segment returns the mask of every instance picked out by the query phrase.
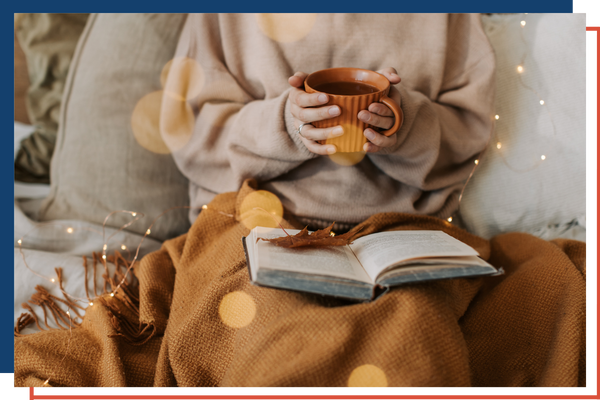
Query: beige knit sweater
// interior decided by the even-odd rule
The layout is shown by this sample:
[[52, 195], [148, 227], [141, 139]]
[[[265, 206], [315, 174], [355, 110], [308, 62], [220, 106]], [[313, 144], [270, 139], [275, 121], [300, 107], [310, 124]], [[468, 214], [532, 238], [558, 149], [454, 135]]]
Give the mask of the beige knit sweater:
[[[269, 19], [250, 14], [190, 15], [180, 38], [176, 55], [194, 58], [201, 65], [205, 80], [201, 91], [192, 104], [197, 115], [193, 136], [184, 148], [174, 153], [175, 162], [190, 181], [190, 197], [193, 208], [207, 203], [218, 193], [238, 190], [245, 179], [254, 177], [262, 188], [277, 195], [285, 208], [314, 228], [337, 221], [341, 230], [378, 212], [403, 212], [433, 215], [446, 218], [457, 209], [459, 191], [491, 134], [493, 109], [495, 65], [493, 51], [482, 29], [479, 15], [416, 14], [317, 14], [312, 27], [289, 26], [295, 34], [286, 35], [285, 26], [268, 26]], [[395, 67], [402, 81], [390, 95], [402, 106], [405, 117], [396, 145], [379, 153], [368, 154], [359, 164], [345, 166], [334, 162], [327, 156], [318, 156], [308, 151], [295, 133], [288, 98], [288, 78], [297, 71], [308, 73], [330, 67], [355, 67], [373, 70]], [[195, 219], [198, 211], [192, 211], [190, 218]]]

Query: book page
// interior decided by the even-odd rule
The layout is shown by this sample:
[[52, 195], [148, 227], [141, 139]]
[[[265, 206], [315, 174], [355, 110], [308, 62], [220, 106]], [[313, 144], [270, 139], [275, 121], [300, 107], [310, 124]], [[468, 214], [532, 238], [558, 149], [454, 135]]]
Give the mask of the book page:
[[402, 261], [416, 258], [429, 257], [464, 256], [479, 255], [474, 249], [441, 231], [395, 231], [391, 232], [383, 232], [365, 236], [356, 240], [350, 245], [369, 276], [375, 281], [378, 274], [388, 267]]
[[[374, 283], [364, 270], [348, 246], [338, 246], [309, 248], [305, 247], [295, 248], [285, 248], [276, 246], [268, 242], [260, 240], [255, 244], [259, 267], [263, 268], [327, 276], [339, 277], [369, 283]], [[274, 238], [286, 235], [281, 229], [256, 228], [256, 237]], [[285, 229], [291, 235], [297, 234], [300, 230]]]

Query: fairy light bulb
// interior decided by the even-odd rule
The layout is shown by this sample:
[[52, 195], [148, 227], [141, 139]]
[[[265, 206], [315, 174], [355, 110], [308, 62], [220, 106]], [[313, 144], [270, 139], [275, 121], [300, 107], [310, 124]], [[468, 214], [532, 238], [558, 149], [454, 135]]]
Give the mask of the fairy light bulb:
[[70, 311], [67, 311], [66, 314], [70, 316]]
[[92, 302], [90, 302], [89, 305], [92, 306], [95, 304]]
[[330, 236], [333, 237], [335, 236], [335, 233], [334, 232], [330, 232]]
[[105, 254], [101, 256], [103, 257], [102, 258], [105, 260], [107, 259], [105, 258], [107, 258]]
[[448, 217], [447, 220], [448, 222], [452, 222], [453, 218], [452, 217]]
[[107, 249], [107, 244], [104, 244], [103, 246], [103, 250], [106, 251]]
[[496, 145], [497, 149], [501, 149], [502, 145], [499, 141]]
[[540, 105], [544, 105], [545, 104], [544, 100], [540, 100]]
[[499, 115], [495, 115], [495, 119], [498, 120], [499, 120], [500, 116], [499, 118]]
[[207, 205], [202, 205], [201, 209], [202, 207], [202, 210], [206, 210], [208, 208]]
[[113, 297], [114, 297], [114, 293], [110, 293], [110, 296]]
[[541, 155], [541, 157], [540, 157], [542, 161], [546, 159], [546, 156], [545, 155]]
[[521, 24], [522, 28], [523, 27], [526, 25], [526, 21], [522, 20], [520, 24]]
[[55, 278], [51, 278], [51, 282], [54, 283], [56, 281]]
[[130, 214], [134, 217], [138, 216], [137, 215], [137, 213], [133, 212]]
[[22, 240], [20, 239], [16, 242], [20, 245], [22, 244]]
[[127, 248], [126, 245], [122, 244], [124, 245], [121, 245], [121, 249], [124, 250], [128, 249]]
[[147, 235], [150, 235], [151, 231], [149, 228], [146, 232]]
[[479, 164], [479, 160], [477, 158], [475, 161], [474, 159], [474, 164], [477, 165]]
[[68, 227], [67, 229], [67, 233], [69, 233], [69, 234], [73, 233], [73, 229], [72, 227]]
[[523, 66], [519, 65], [518, 67], [517, 65], [517, 71], [518, 73], [522, 73], [524, 70]]

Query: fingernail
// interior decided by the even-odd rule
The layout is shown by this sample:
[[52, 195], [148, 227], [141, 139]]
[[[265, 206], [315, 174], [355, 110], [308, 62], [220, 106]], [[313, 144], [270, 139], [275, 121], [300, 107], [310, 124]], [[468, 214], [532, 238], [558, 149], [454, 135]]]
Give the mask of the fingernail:
[[329, 154], [333, 154], [336, 153], [336, 147], [334, 146], [329, 146], [327, 150], [328, 155]]
[[342, 127], [337, 127], [332, 130], [332, 136], [336, 137], [340, 136], [344, 134], [344, 131]]
[[370, 119], [370, 113], [366, 112], [360, 112], [359, 115], [359, 119], [360, 119], [365, 122], [368, 122]]
[[340, 114], [340, 111], [338, 107], [331, 107], [329, 110], [329, 114], [332, 116], [336, 116]]
[[368, 129], [366, 130], [365, 131], [365, 136], [370, 140], [371, 140], [375, 138], [375, 136], [374, 132]]
[[328, 96], [324, 94], [320, 94], [318, 97], [318, 101], [322, 103], [326, 103], [328, 100]]

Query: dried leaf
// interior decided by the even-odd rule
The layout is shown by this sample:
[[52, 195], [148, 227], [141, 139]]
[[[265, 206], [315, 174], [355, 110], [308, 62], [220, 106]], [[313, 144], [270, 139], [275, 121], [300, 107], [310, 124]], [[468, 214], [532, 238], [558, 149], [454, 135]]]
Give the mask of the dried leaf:
[[267, 241], [277, 246], [286, 248], [307, 247], [336, 246], [343, 246], [351, 243], [351, 239], [357, 232], [354, 230], [338, 236], [332, 236], [331, 233], [334, 223], [332, 223], [329, 227], [316, 231], [311, 234], [308, 231], [307, 227], [297, 234], [292, 236], [286, 233], [287, 236], [272, 239], [262, 238], [258, 238], [261, 240]]

